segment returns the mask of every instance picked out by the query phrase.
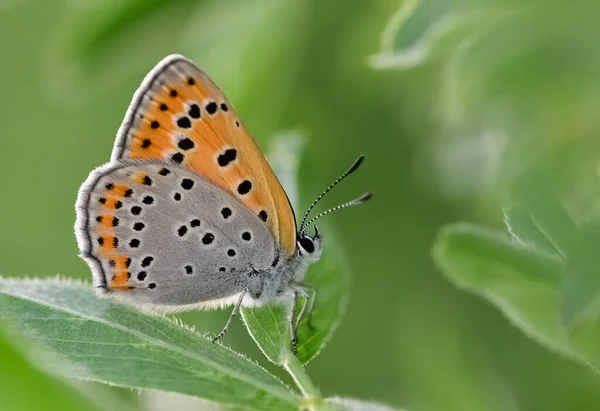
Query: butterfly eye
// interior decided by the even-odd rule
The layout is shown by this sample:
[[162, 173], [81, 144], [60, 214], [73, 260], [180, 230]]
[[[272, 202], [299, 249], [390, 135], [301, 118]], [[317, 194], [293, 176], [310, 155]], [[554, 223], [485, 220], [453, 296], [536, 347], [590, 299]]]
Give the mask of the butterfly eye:
[[307, 237], [303, 237], [299, 240], [299, 244], [302, 249], [309, 253], [313, 253], [315, 250], [314, 242], [309, 238]]

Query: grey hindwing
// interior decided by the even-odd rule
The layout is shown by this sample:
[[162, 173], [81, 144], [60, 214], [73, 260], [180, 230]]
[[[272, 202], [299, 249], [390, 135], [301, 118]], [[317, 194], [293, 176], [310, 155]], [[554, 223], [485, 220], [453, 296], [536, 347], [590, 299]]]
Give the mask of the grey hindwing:
[[[234, 197], [196, 173], [167, 162], [158, 160], [126, 160], [104, 166], [92, 173], [80, 192], [78, 203], [78, 240], [82, 255], [92, 268], [96, 285], [111, 291], [110, 281], [113, 275], [110, 258], [99, 254], [99, 246], [95, 241], [100, 231], [96, 215], [104, 212], [98, 204], [105, 195], [107, 185], [127, 184], [134, 192], [120, 199], [122, 205], [111, 213], [119, 222], [112, 230], [119, 243], [113, 252], [130, 257], [128, 291], [117, 291], [135, 302], [163, 305], [184, 305], [226, 298], [241, 292], [252, 282], [256, 285], [256, 274], [251, 281], [248, 272], [269, 270], [277, 255], [275, 240], [265, 223]], [[141, 172], [149, 178], [140, 184], [132, 183], [132, 176]]]

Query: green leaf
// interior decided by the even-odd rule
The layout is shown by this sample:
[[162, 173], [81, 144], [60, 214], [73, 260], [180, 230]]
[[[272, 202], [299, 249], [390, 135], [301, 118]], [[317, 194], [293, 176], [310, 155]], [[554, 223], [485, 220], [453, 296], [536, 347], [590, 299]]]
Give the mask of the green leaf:
[[578, 250], [581, 233], [576, 223], [571, 217], [563, 205], [564, 201], [563, 196], [552, 187], [548, 187], [549, 178], [551, 175], [547, 170], [543, 169], [532, 173], [518, 182], [515, 189], [515, 195], [523, 201], [523, 205], [528, 209], [532, 219], [537, 227], [560, 254], [567, 259]]
[[600, 227], [596, 224], [591, 224], [582, 228], [579, 246], [573, 251], [568, 265], [569, 269], [562, 288], [562, 297], [561, 312], [564, 323], [570, 330], [586, 321], [592, 323], [596, 322], [600, 314], [600, 260], [598, 256], [598, 246], [600, 238]]
[[540, 167], [517, 184], [516, 191], [518, 197], [522, 199], [524, 205], [513, 207], [505, 213], [505, 223], [512, 236], [523, 244], [549, 250], [566, 261], [567, 273], [561, 286], [561, 300], [560, 311], [564, 325], [571, 330], [583, 321], [595, 321], [600, 313], [600, 279], [596, 245], [598, 244], [600, 230], [595, 220], [580, 222], [574, 220], [563, 205], [570, 203], [564, 199], [568, 197], [557, 188], [560, 184], [550, 187], [542, 182], [552, 180], [553, 174], [545, 167]]
[[[47, 409], [47, 405], [52, 404], [53, 409], [59, 409], [63, 411], [96, 411], [100, 409], [75, 389], [62, 381], [55, 379], [32, 367], [24, 356], [11, 345], [5, 337], [4, 333], [0, 332], [0, 379], [0, 396], [2, 404], [2, 409], [10, 411], [23, 411]], [[19, 345], [24, 344], [20, 340]], [[35, 389], [35, 395], [31, 394]]]
[[[509, 232], [518, 237], [529, 237], [529, 243], [552, 250], [566, 261], [567, 273], [561, 285], [561, 300], [560, 311], [563, 322], [568, 330], [572, 330], [582, 322], [595, 322], [600, 314], [600, 282], [597, 244], [600, 237], [600, 225], [593, 211], [589, 212], [590, 205], [598, 203], [598, 180], [595, 171], [597, 164], [596, 155], [591, 162], [584, 153], [597, 153], [596, 145], [587, 143], [567, 146], [558, 154], [530, 169], [515, 185], [514, 193], [522, 205], [510, 223], [506, 217]], [[529, 220], [522, 216], [527, 213]]]
[[[595, 320], [575, 323], [569, 330], [565, 329], [561, 309], [563, 302], [561, 296], [561, 286], [567, 275], [567, 265], [563, 260], [553, 255], [513, 243], [501, 233], [464, 223], [460, 223], [447, 226], [441, 230], [433, 251], [433, 257], [436, 264], [445, 275], [457, 286], [482, 297], [496, 307], [518, 328], [539, 343], [570, 358], [593, 368], [596, 373], [600, 370], [600, 323]], [[583, 292], [583, 295], [596, 295], [598, 286], [590, 287], [591, 291]]]
[[56, 369], [65, 376], [134, 388], [147, 388], [177, 392], [200, 397], [216, 402], [256, 410], [288, 410], [297, 408], [299, 398], [276, 378], [254, 363], [224, 347], [212, 343], [205, 337], [163, 317], [147, 315], [109, 299], [95, 296], [91, 286], [87, 284], [56, 280], [14, 280], [0, 278], [0, 311], [10, 330], [23, 336], [37, 345], [42, 354], [37, 356], [45, 367]]
[[512, 206], [504, 211], [504, 219], [507, 230], [517, 242], [525, 247], [542, 250], [565, 260], [567, 271], [561, 286], [561, 302], [560, 311], [564, 325], [570, 330], [582, 321], [594, 321], [600, 312], [600, 279], [596, 247], [598, 243], [597, 234], [598, 230], [583, 228], [580, 235], [576, 230], [572, 222], [560, 207], [553, 207], [547, 201], [544, 212], [533, 213], [523, 206]]
[[552, 242], [538, 225], [531, 213], [527, 208], [522, 205], [513, 205], [503, 210], [504, 223], [508, 232], [515, 241], [525, 246], [540, 249], [557, 255], [558, 251]]
[[[298, 331], [298, 357], [301, 363], [305, 364], [314, 358], [329, 340], [339, 323], [347, 305], [349, 282], [349, 269], [338, 246], [340, 242], [335, 239], [335, 233], [324, 223], [321, 228], [324, 234], [326, 244], [319, 262], [309, 267], [304, 281], [317, 288], [317, 296], [312, 318], [314, 329], [310, 329], [304, 320], [300, 325]], [[241, 314], [252, 337], [269, 360], [281, 365], [291, 353], [290, 334], [288, 320], [289, 304], [284, 305], [273, 305], [256, 308], [242, 308]], [[299, 131], [283, 133], [273, 140], [269, 156], [271, 164], [293, 204], [298, 197], [297, 190], [297, 169], [305, 139]], [[300, 308], [300, 301], [297, 312]]]
[[[390, 407], [386, 405], [374, 402], [370, 402], [348, 398], [333, 397], [326, 399], [327, 403], [333, 405], [335, 410], [344, 411], [395, 411], [396, 409]], [[398, 411], [402, 411], [404, 410], [396, 410]]]
[[569, 345], [566, 333], [563, 327], [558, 308], [560, 299], [559, 285], [566, 272], [564, 262], [556, 256], [516, 244], [502, 233], [465, 223], [460, 223], [447, 226], [441, 230], [433, 249], [433, 259], [440, 270], [458, 287], [477, 294], [497, 307], [513, 324], [535, 340], [550, 348], [561, 352], [573, 358], [581, 357]]
[[409, 68], [423, 63], [442, 54], [452, 51], [464, 40], [471, 36], [481, 33], [484, 28], [503, 16], [505, 12], [496, 11], [480, 6], [470, 6], [462, 2], [407, 0], [402, 5], [391, 18], [382, 34], [380, 49], [378, 53], [370, 58], [370, 65], [374, 68], [384, 69], [391, 68]]

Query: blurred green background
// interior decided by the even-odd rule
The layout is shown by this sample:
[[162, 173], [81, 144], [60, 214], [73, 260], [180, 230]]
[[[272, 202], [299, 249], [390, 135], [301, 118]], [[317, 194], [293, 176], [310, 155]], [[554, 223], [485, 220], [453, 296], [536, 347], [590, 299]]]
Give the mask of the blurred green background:
[[[76, 192], [91, 169], [108, 161], [116, 132], [132, 95], [145, 73], [167, 54], [183, 53], [207, 72], [226, 93], [263, 149], [268, 147], [270, 135], [300, 126], [310, 137], [301, 167], [302, 205], [306, 205], [362, 152], [367, 156], [364, 168], [324, 200], [325, 208], [371, 189], [376, 199], [364, 206], [330, 216], [353, 266], [353, 288], [347, 313], [329, 346], [307, 369], [326, 396], [340, 395], [380, 401], [399, 408], [437, 411], [600, 410], [600, 379], [590, 368], [557, 354], [524, 335], [487, 302], [455, 288], [432, 264], [430, 251], [440, 225], [463, 219], [502, 228], [502, 206], [530, 199], [559, 198], [578, 225], [598, 218], [600, 123], [600, 3], [591, 1], [441, 0], [426, 1], [356, 0], [167, 1], [151, 0], [0, 0], [0, 117], [3, 128], [0, 155], [0, 184], [5, 191], [0, 200], [0, 274], [7, 276], [56, 276], [90, 279], [89, 268], [78, 257], [73, 229]], [[0, 345], [0, 400], [11, 410], [40, 409], [65, 400], [50, 376], [37, 375], [14, 350], [17, 344]], [[227, 342], [271, 369], [239, 323], [233, 327]], [[183, 319], [201, 330], [218, 331], [228, 314], [224, 312], [187, 313]], [[122, 405], [114, 409], [158, 409], [158, 403], [120, 389], [89, 386], [114, 391]], [[63, 387], [73, 409], [95, 409], [78, 391]], [[543, 209], [547, 202], [533, 202]]]

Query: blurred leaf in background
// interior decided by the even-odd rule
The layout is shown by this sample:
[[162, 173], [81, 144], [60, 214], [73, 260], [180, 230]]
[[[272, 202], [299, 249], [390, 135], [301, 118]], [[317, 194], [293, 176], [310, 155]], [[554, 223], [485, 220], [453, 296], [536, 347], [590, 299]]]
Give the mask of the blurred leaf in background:
[[[181, 0], [169, 2], [121, 1], [31, 0], [0, 7], [0, 48], [3, 58], [0, 81], [5, 98], [0, 105], [3, 130], [0, 173], [6, 194], [0, 204], [0, 274], [90, 278], [87, 266], [78, 259], [73, 229], [76, 190], [92, 168], [108, 160], [115, 135], [132, 94], [146, 72], [167, 53], [184, 53], [207, 71], [224, 90], [264, 150], [269, 135], [301, 125], [310, 137], [300, 169], [300, 210], [360, 153], [366, 154], [365, 168], [324, 200], [323, 208], [353, 197], [366, 187], [377, 195], [375, 201], [362, 208], [328, 218], [354, 275], [346, 316], [326, 350], [306, 367], [324, 395], [378, 400], [400, 408], [454, 411], [557, 410], [592, 410], [600, 408], [600, 381], [585, 363], [597, 361], [595, 243], [598, 212], [598, 165], [600, 121], [598, 3], [584, 0], [565, 2], [540, 0], [430, 1], [253, 1]], [[529, 262], [529, 249], [516, 248], [503, 226], [503, 209], [523, 206], [526, 228], [517, 234], [536, 241], [532, 253], [567, 263], [568, 281], [557, 280], [544, 269], [539, 276], [525, 275], [512, 264], [512, 251]], [[477, 223], [476, 231], [502, 250], [499, 264], [497, 250], [454, 243], [453, 230], [442, 231], [453, 254], [436, 270], [429, 255], [439, 226], [459, 219]], [[556, 227], [561, 241], [589, 244], [575, 259], [591, 270], [577, 268], [556, 249], [556, 236], [533, 228], [568, 221]], [[184, 317], [203, 331], [219, 329], [227, 313], [193, 313]], [[262, 356], [242, 327], [233, 327], [229, 343], [252, 358]], [[375, 64], [377, 57], [409, 50], [410, 64]], [[476, 299], [453, 284], [484, 297]], [[536, 263], [524, 266], [538, 272]]]
[[[594, 44], [599, 35], [590, 15], [597, 6], [583, 0], [570, 4], [540, 1], [519, 2], [469, 1], [431, 2], [405, 1], [391, 17], [382, 35], [380, 52], [371, 56], [368, 64], [375, 69], [399, 70], [404, 73], [433, 71], [435, 76], [430, 87], [415, 86], [432, 97], [429, 113], [434, 123], [432, 138], [418, 141], [418, 152], [414, 162], [416, 174], [431, 195], [458, 201], [476, 211], [475, 219], [498, 225], [502, 207], [507, 209], [507, 229], [516, 241], [512, 246], [505, 234], [467, 225], [451, 226], [441, 232], [433, 254], [438, 267], [456, 284], [483, 297], [497, 307], [519, 328], [542, 344], [588, 366], [597, 360], [593, 348], [599, 337], [594, 331], [600, 309], [598, 295], [597, 223], [599, 147], [598, 99], [597, 50]], [[469, 409], [515, 409], [528, 401], [516, 395], [513, 378], [500, 383], [497, 375], [492, 387], [504, 385], [503, 400], [497, 398], [468, 406], [463, 396], [461, 403]], [[594, 408], [583, 401], [568, 409]], [[552, 409], [563, 409], [567, 407], [552, 403]]]

